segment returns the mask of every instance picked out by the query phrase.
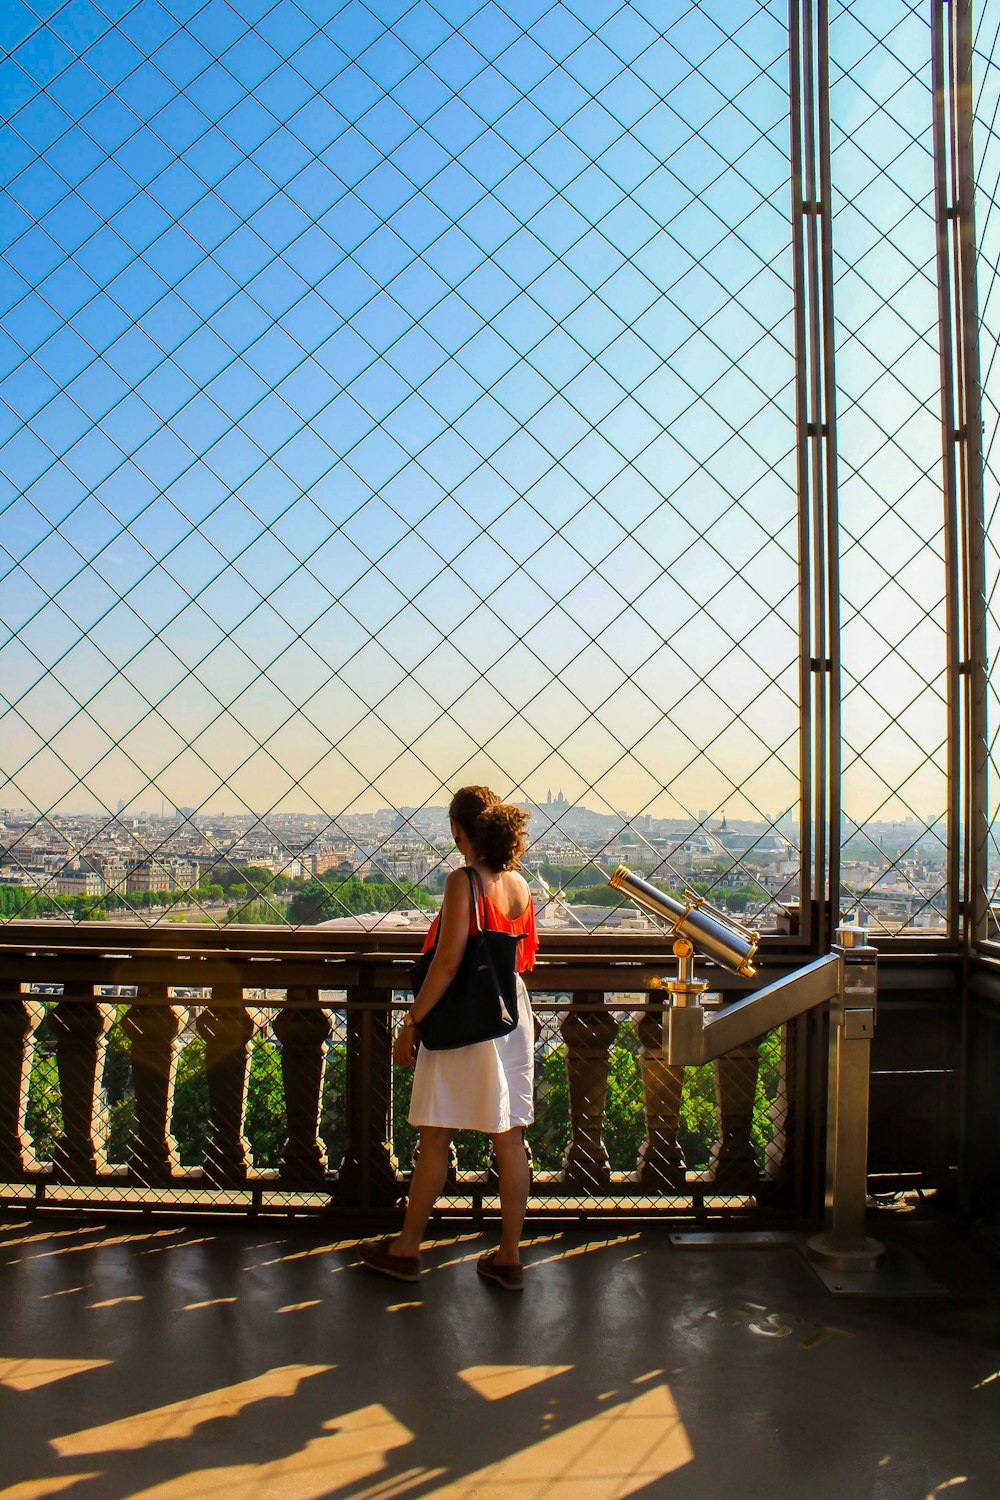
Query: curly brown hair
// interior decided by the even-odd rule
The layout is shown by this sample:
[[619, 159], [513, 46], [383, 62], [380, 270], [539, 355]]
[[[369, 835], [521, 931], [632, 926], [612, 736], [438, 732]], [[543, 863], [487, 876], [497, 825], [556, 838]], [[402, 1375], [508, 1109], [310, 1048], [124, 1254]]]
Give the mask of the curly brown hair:
[[517, 867], [527, 845], [527, 814], [513, 804], [506, 804], [488, 788], [480, 786], [461, 787], [449, 804], [449, 818], [465, 832], [478, 856], [492, 870], [497, 872]]

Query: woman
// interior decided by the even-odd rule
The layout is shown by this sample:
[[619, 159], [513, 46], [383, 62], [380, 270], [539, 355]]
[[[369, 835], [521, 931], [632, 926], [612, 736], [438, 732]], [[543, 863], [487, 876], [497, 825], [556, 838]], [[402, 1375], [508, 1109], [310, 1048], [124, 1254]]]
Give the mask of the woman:
[[[502, 1222], [499, 1248], [480, 1257], [477, 1272], [511, 1292], [524, 1289], [519, 1247], [530, 1181], [522, 1130], [533, 1121], [534, 1025], [527, 990], [518, 978], [518, 1028], [505, 1037], [443, 1052], [418, 1048], [418, 1027], [457, 974], [469, 934], [477, 926], [469, 879], [461, 869], [447, 876], [441, 908], [425, 939], [424, 952], [438, 944], [427, 975], [406, 1017], [393, 1049], [396, 1064], [415, 1067], [409, 1120], [419, 1128], [419, 1149], [412, 1175], [403, 1228], [399, 1235], [361, 1244], [362, 1261], [369, 1268], [408, 1282], [418, 1280], [420, 1246], [429, 1217], [447, 1177], [452, 1133], [459, 1129], [477, 1129], [491, 1135], [499, 1176]], [[527, 883], [516, 867], [526, 845], [527, 816], [518, 808], [504, 804], [488, 788], [472, 786], [457, 791], [449, 807], [452, 836], [467, 865], [479, 874], [484, 887], [491, 927], [522, 935], [517, 961], [519, 974], [533, 966], [537, 945], [533, 905]]]

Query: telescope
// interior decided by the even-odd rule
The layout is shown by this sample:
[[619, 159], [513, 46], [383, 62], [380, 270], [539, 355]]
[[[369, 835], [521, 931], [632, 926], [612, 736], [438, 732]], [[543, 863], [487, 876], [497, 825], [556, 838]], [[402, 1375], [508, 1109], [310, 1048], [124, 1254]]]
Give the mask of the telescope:
[[623, 866], [619, 866], [609, 878], [609, 885], [625, 894], [638, 906], [669, 924], [674, 939], [673, 951], [679, 965], [678, 978], [665, 982], [674, 1004], [684, 1005], [692, 1002], [708, 985], [693, 978], [693, 955], [695, 946], [705, 955], [737, 974], [753, 978], [756, 972], [752, 962], [760, 942], [760, 934], [712, 906], [688, 890], [680, 898], [662, 891]]

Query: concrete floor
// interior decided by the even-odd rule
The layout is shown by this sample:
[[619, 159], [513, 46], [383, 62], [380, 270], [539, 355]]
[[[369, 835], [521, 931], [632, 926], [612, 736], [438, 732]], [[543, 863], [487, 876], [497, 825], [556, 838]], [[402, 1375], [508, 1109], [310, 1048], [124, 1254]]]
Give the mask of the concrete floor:
[[948, 1277], [949, 1296], [832, 1298], [793, 1249], [679, 1249], [655, 1226], [536, 1232], [527, 1251], [528, 1288], [521, 1298], [479, 1282], [473, 1266], [485, 1242], [470, 1233], [443, 1234], [427, 1252], [420, 1287], [384, 1280], [353, 1266], [353, 1242], [331, 1242], [315, 1223], [267, 1227], [112, 1223], [0, 1217], [0, 1494], [6, 1499], [137, 1497], [442, 1497], [459, 1500], [601, 1500], [638, 1494], [673, 1500], [998, 1500], [1000, 1485], [1000, 1257], [989, 1247], [910, 1219], [889, 1224], [889, 1235]]

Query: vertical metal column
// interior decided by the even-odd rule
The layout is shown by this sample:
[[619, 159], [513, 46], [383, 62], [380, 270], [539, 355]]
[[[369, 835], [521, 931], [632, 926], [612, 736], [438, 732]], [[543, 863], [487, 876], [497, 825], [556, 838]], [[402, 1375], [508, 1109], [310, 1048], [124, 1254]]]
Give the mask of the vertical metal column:
[[960, 380], [956, 367], [952, 261], [952, 222], [957, 211], [951, 198], [948, 142], [949, 90], [946, 75], [945, 0], [932, 0], [931, 51], [933, 156], [939, 334], [945, 587], [947, 740], [946, 749], [946, 889], [948, 938], [955, 942], [959, 934], [960, 908], [960, 825], [962, 802], [961, 774], [963, 721], [961, 680], [964, 654], [960, 649], [963, 613], [961, 606], [958, 450], [963, 438], [956, 417]]
[[803, 141], [802, 18], [799, 0], [789, 0], [790, 191], [791, 203], [794, 349], [795, 353], [795, 411], [799, 581], [798, 616], [799, 640], [799, 704], [800, 933], [808, 943], [814, 941], [812, 914], [816, 891], [814, 871], [814, 794], [812, 728], [813, 711], [812, 626], [814, 616], [811, 547], [810, 478], [808, 426], [809, 392], [807, 377], [809, 343], [805, 311], [806, 279], [804, 245], [808, 215], [803, 179]]
[[840, 792], [839, 568], [829, 117], [828, 25], [826, 0], [790, 0], [789, 21], [791, 127], [791, 169], [796, 369], [797, 470], [799, 495], [802, 781], [803, 908], [808, 908], [807, 887], [818, 918], [816, 930], [802, 926], [814, 950], [826, 949], [839, 914]]
[[825, 947], [840, 923], [840, 873], [842, 830], [841, 778], [842, 752], [841, 698], [839, 496], [836, 402], [834, 288], [831, 185], [829, 42], [828, 0], [817, 0], [817, 170], [821, 291], [821, 340], [817, 343], [816, 356], [821, 362], [823, 389], [823, 445], [825, 498], [826, 594], [827, 642], [825, 660], [828, 751], [828, 809], [829, 847], [826, 897], [828, 908], [820, 940]]
[[871, 1270], [884, 1248], [878, 1241], [866, 1237], [867, 1169], [870, 1057], [874, 1029], [877, 986], [876, 949], [866, 946], [862, 928], [841, 927], [833, 950], [842, 957], [840, 996], [831, 1003], [827, 1116], [826, 1229], [808, 1242], [811, 1255], [829, 1266], [857, 1270]]
[[969, 0], [956, 4], [932, 0], [933, 139], [941, 373], [942, 466], [945, 537], [948, 722], [947, 773], [948, 795], [948, 843], [947, 888], [949, 937], [968, 946], [986, 934], [987, 832], [986, 618], [979, 349], [972, 143], [971, 21]]
[[[967, 979], [971, 952], [989, 933], [989, 728], [987, 720], [987, 619], [982, 421], [974, 191], [971, 0], [957, 0], [949, 6], [952, 171], [954, 208], [952, 223], [959, 352], [956, 369], [959, 397], [958, 446], [962, 552], [963, 559], [965, 752], [963, 762], [965, 788], [964, 959]], [[963, 1177], [967, 1151], [967, 1090], [970, 1071], [968, 1048], [968, 985], [963, 983], [961, 995], [963, 1068], [960, 1113], [959, 1169]]]
[[949, 6], [952, 97], [951, 117], [955, 211], [953, 229], [960, 352], [959, 361], [959, 468], [964, 566], [966, 755], [964, 767], [967, 787], [965, 828], [966, 846], [965, 888], [968, 938], [974, 943], [986, 936], [988, 911], [987, 845], [988, 841], [988, 762], [985, 525], [984, 521], [982, 428], [974, 191], [971, 0], [957, 0]]

